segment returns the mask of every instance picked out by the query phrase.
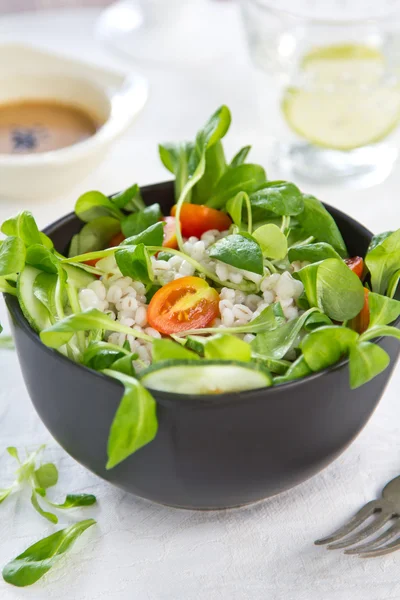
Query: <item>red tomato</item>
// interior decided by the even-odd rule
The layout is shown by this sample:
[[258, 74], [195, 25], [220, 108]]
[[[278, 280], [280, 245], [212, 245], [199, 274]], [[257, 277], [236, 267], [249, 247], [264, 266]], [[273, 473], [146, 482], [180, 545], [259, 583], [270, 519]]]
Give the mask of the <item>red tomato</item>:
[[[182, 234], [185, 237], [195, 236], [200, 238], [202, 234], [209, 230], [215, 229], [219, 231], [223, 231], [228, 229], [232, 223], [231, 219], [227, 214], [215, 209], [206, 206], [186, 203], [181, 207], [180, 219]], [[171, 215], [175, 216], [176, 212], [176, 205], [174, 205], [171, 211]]]
[[363, 272], [364, 268], [364, 262], [362, 258], [358, 256], [350, 258], [346, 259], [345, 258], [345, 262], [350, 269], [361, 279], [362, 279]]
[[219, 314], [219, 295], [215, 289], [210, 287], [207, 282], [198, 277], [189, 276], [181, 278], [167, 284], [158, 290], [151, 299], [148, 309], [147, 318], [151, 327], [166, 335], [192, 329], [204, 328], [212, 322]]
[[99, 259], [94, 259], [90, 260], [84, 261], [84, 264], [94, 267], [96, 267], [96, 265]]
[[368, 329], [370, 319], [369, 302], [368, 296], [369, 292], [368, 288], [364, 288], [364, 305], [359, 314], [355, 317], [349, 322], [349, 327], [356, 331], [360, 334], [364, 332]]
[[[110, 241], [108, 247], [114, 247], [118, 246], [126, 239], [122, 232], [118, 232], [120, 233], [115, 234]], [[84, 263], [90, 266], [96, 267], [97, 263], [99, 259], [94, 259], [86, 261]]]
[[118, 246], [126, 239], [123, 233], [122, 232], [118, 232], [120, 233], [115, 234], [110, 241], [108, 248], [109, 247], [114, 247]]
[[163, 246], [166, 247], [176, 249], [178, 248], [178, 244], [176, 236], [176, 221], [175, 217], [171, 216], [167, 216], [162, 219], [165, 223], [164, 232]]

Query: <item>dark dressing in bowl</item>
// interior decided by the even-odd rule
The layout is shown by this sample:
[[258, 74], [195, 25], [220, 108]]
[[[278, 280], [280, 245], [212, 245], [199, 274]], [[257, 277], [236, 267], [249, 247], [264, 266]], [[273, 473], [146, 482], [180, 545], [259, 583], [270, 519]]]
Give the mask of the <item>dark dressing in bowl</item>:
[[82, 141], [94, 135], [100, 126], [96, 119], [79, 107], [54, 100], [38, 100], [12, 101], [6, 104], [0, 104], [0, 154], [29, 154], [47, 152], [61, 149]]

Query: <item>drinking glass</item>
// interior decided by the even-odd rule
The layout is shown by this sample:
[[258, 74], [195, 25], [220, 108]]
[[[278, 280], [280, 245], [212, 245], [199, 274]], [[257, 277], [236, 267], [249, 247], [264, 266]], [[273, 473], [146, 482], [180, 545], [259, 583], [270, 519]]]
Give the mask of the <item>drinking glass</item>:
[[240, 0], [250, 53], [257, 70], [260, 117], [265, 123], [265, 130], [278, 140], [275, 151], [276, 159], [284, 170], [321, 183], [339, 182], [373, 184], [383, 180], [390, 172], [399, 153], [400, 141], [400, 41], [399, 28], [400, 6], [395, 0]]
[[220, 13], [224, 10], [223, 3], [212, 0], [120, 0], [104, 10], [97, 24], [97, 32], [105, 42], [128, 57], [148, 62], [179, 65], [196, 64], [213, 59], [226, 51], [224, 39], [220, 34]]

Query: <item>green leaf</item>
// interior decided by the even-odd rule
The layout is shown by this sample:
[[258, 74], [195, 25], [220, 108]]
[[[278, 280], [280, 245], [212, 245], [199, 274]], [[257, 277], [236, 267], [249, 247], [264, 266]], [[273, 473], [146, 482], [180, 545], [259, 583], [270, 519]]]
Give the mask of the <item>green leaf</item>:
[[267, 367], [269, 371], [275, 374], [280, 375], [284, 375], [288, 370], [291, 364], [290, 361], [279, 359], [266, 358], [256, 353], [252, 352], [252, 360], [255, 362], [260, 362]]
[[297, 219], [304, 233], [308, 236], [313, 236], [318, 242], [325, 242], [331, 245], [338, 253], [343, 258], [347, 257], [347, 250], [342, 236], [333, 218], [318, 199], [312, 196], [307, 195], [303, 195], [304, 210], [297, 215]]
[[[163, 286], [154, 284], [147, 289], [145, 296], [146, 296], [146, 302], [148, 305], [155, 294], [155, 293]], [[159, 254], [157, 257], [157, 260], [164, 260], [159, 258]]]
[[115, 361], [112, 365], [112, 369], [119, 372], [131, 377], [135, 377], [135, 371], [133, 365], [133, 360], [137, 359], [138, 355], [134, 353], [130, 353], [129, 355], [121, 357]]
[[234, 223], [239, 229], [243, 228], [242, 218], [243, 210], [243, 205], [245, 205], [247, 212], [248, 232], [251, 233], [252, 229], [252, 214], [250, 202], [248, 194], [244, 192], [239, 192], [236, 196], [232, 198], [227, 202], [226, 207], [227, 212], [230, 214]]
[[138, 245], [134, 246], [121, 246], [115, 253], [115, 258], [122, 275], [131, 277], [135, 281], [139, 281], [147, 285], [152, 284], [154, 280], [154, 274], [149, 254], [146, 247], [142, 242]]
[[164, 229], [165, 223], [160, 221], [150, 226], [145, 230], [135, 235], [128, 238], [122, 242], [121, 246], [132, 245], [137, 245], [141, 243], [145, 245], [154, 246], [161, 246], [163, 242]]
[[230, 265], [239, 269], [245, 270], [262, 275], [264, 271], [263, 264], [263, 258], [261, 249], [258, 243], [250, 235], [242, 233], [243, 234], [233, 234], [219, 240], [209, 248], [209, 256], [222, 262]]
[[121, 221], [121, 228], [125, 238], [129, 238], [145, 231], [147, 228], [156, 223], [162, 218], [162, 213], [159, 204], [153, 204], [140, 211], [129, 215]]
[[4, 336], [0, 336], [0, 348], [7, 349], [14, 349], [15, 347], [15, 345], [12, 336], [8, 336], [2, 335]]
[[395, 298], [393, 297], [397, 294], [396, 293], [400, 278], [400, 269], [394, 273], [391, 277], [388, 284], [387, 295], [391, 298]]
[[234, 168], [244, 163], [252, 147], [248, 145], [241, 148], [233, 158], [230, 164], [230, 167]]
[[194, 352], [185, 348], [180, 344], [168, 339], [155, 339], [153, 343], [153, 363], [165, 360], [181, 359], [186, 360], [198, 360], [199, 356]]
[[170, 258], [172, 258], [173, 254], [169, 252], [160, 251], [157, 255], [157, 260], [169, 261]]
[[0, 244], [0, 276], [5, 276], [18, 273], [23, 270], [25, 263], [26, 250], [23, 242], [19, 237], [9, 236]]
[[365, 262], [371, 274], [372, 291], [377, 293], [384, 294], [387, 290], [389, 283], [391, 279], [399, 269], [400, 261], [400, 229], [387, 237], [371, 251], [366, 254]]
[[101, 216], [84, 225], [80, 232], [72, 237], [69, 250], [68, 256], [72, 257], [89, 252], [101, 250], [108, 247], [113, 237], [120, 232], [121, 228], [120, 221], [113, 217], [109, 216]]
[[37, 469], [35, 470], [34, 475], [36, 485], [41, 488], [46, 489], [53, 486], [57, 484], [58, 480], [58, 471], [56, 466], [52, 463], [47, 463], [42, 465]]
[[159, 145], [159, 154], [162, 162], [169, 171], [175, 175], [175, 197], [178, 201], [184, 187], [189, 179], [189, 161], [194, 149], [194, 144], [183, 142], [183, 143]]
[[318, 312], [311, 313], [304, 326], [305, 331], [312, 331], [322, 326], [333, 325], [332, 320], [328, 316], [323, 313], [318, 311]]
[[17, 448], [15, 447], [9, 446], [11, 447], [7, 447], [6, 449], [9, 455], [15, 459], [19, 463], [20, 463], [20, 459], [19, 457]]
[[[303, 284], [306, 297], [309, 305], [314, 307], [318, 307], [317, 284], [318, 267], [323, 263], [319, 262], [308, 265], [304, 267], [298, 271], [293, 273], [293, 278], [300, 280]], [[299, 301], [300, 308], [304, 308], [304, 299], [300, 298], [298, 299], [303, 301], [301, 305]]]
[[275, 377], [274, 380], [274, 384], [286, 383], [294, 380], [303, 378], [312, 373], [312, 371], [308, 365], [305, 359], [304, 355], [300, 355], [292, 364], [283, 376]]
[[303, 196], [297, 186], [292, 183], [284, 181], [271, 181], [266, 183], [262, 188], [250, 195], [250, 200], [252, 208], [254, 222], [263, 221], [275, 216], [291, 216], [300, 214], [303, 209]]
[[24, 587], [33, 584], [49, 571], [58, 561], [69, 549], [85, 530], [97, 522], [92, 519], [88, 519], [74, 524], [49, 536], [30, 546], [21, 554], [11, 561], [4, 567], [2, 572], [4, 580], [8, 583], [20, 587]]
[[385, 240], [391, 235], [392, 235], [393, 231], [387, 231], [382, 233], [374, 235], [373, 236], [368, 247], [367, 254], [371, 251]]
[[[270, 305], [263, 310], [260, 315], [245, 325], [223, 328], [224, 334], [230, 334], [251, 333], [256, 334], [263, 331], [275, 329], [280, 324], [281, 320], [275, 314], [275, 305]], [[195, 336], [196, 334], [202, 335], [211, 333], [220, 334], [221, 332], [221, 327], [210, 327], [206, 328], [188, 330], [176, 335], [178, 338], [182, 335], [189, 337]]]
[[400, 302], [396, 300], [370, 292], [368, 293], [368, 301], [370, 316], [369, 328], [378, 325], [386, 325], [391, 323], [397, 319], [400, 315]]
[[265, 224], [258, 228], [253, 233], [253, 237], [260, 245], [263, 255], [268, 258], [280, 260], [286, 257], [288, 249], [287, 248], [287, 239], [278, 226], [274, 224]]
[[389, 326], [377, 325], [366, 330], [360, 337], [360, 341], [366, 341], [377, 338], [382, 336], [386, 336], [393, 337], [400, 340], [400, 330], [395, 327]]
[[178, 199], [175, 217], [178, 225], [176, 230], [177, 238], [180, 249], [183, 247], [183, 239], [179, 225], [181, 208], [184, 202], [189, 200], [189, 195], [194, 187], [201, 179], [205, 173], [206, 165], [206, 151], [223, 137], [227, 131], [230, 125], [231, 118], [229, 109], [225, 106], [221, 106], [210, 118], [202, 129], [197, 134], [195, 144], [191, 153], [189, 168], [190, 176], [182, 189]]
[[340, 259], [331, 258], [323, 261], [319, 264], [317, 273], [316, 292], [318, 300], [318, 307], [332, 319], [340, 322], [348, 320], [356, 316], [362, 310], [364, 303], [364, 290], [361, 282], [357, 275], [349, 269], [345, 263]]
[[42, 516], [49, 521], [55, 524], [59, 523], [58, 522], [58, 517], [54, 514], [50, 512], [44, 510], [40, 505], [38, 501], [37, 495], [35, 490], [33, 490], [32, 493], [31, 498], [31, 502], [36, 511]]
[[11, 285], [4, 277], [0, 277], [0, 292], [3, 293], [7, 293], [16, 296], [17, 292], [16, 291], [16, 287]]
[[91, 494], [68, 494], [65, 499], [65, 500], [62, 504], [52, 503], [48, 503], [52, 506], [58, 509], [70, 509], [78, 507], [90, 506], [96, 503], [96, 497]]
[[348, 355], [350, 349], [357, 341], [359, 336], [356, 332], [347, 328], [338, 326], [327, 326], [318, 328], [307, 335], [303, 340], [301, 344], [301, 348], [305, 359], [312, 371], [319, 371], [332, 365], [337, 363], [340, 359]]
[[236, 167], [228, 169], [220, 179], [212, 192], [211, 198], [206, 202], [207, 206], [218, 209], [224, 208], [228, 200], [234, 197], [240, 192], [244, 192], [248, 194], [252, 193], [258, 186], [266, 181], [266, 174], [264, 169], [260, 165], [250, 164], [242, 164]]
[[366, 383], [386, 369], [390, 362], [390, 358], [386, 351], [378, 345], [368, 342], [362, 342], [353, 345], [350, 349], [349, 359], [350, 377], [350, 385], [351, 389], [355, 389]]
[[140, 191], [138, 184], [134, 184], [123, 191], [111, 197], [111, 202], [115, 205], [120, 209], [124, 209], [127, 211], [139, 211], [144, 209], [145, 205], [142, 199]]
[[42, 244], [47, 245], [52, 242], [45, 235], [40, 233], [34, 218], [29, 211], [23, 211], [15, 217], [7, 220], [1, 225], [1, 232], [8, 236], [15, 236], [21, 239], [27, 247], [33, 244]]
[[245, 362], [251, 361], [251, 348], [249, 344], [238, 338], [232, 335], [218, 334], [206, 341], [204, 348], [204, 355], [206, 359], [227, 360], [235, 360]]
[[202, 158], [206, 149], [210, 148], [224, 137], [228, 130], [231, 123], [231, 115], [227, 106], [223, 105], [216, 110], [203, 127], [197, 132], [194, 149], [192, 154], [196, 159], [194, 169], [192, 165], [192, 174], [196, 170], [198, 165]]
[[222, 143], [218, 141], [206, 150], [205, 157], [205, 167], [204, 174], [193, 189], [193, 194], [191, 200], [191, 202], [198, 204], [205, 204], [209, 199], [213, 189], [216, 187], [218, 182], [226, 171], [227, 169], [226, 161]]
[[86, 366], [95, 370], [100, 371], [111, 367], [115, 361], [129, 354], [127, 351], [120, 347], [103, 341], [97, 341], [91, 343], [86, 349], [82, 358], [82, 363]]
[[12, 488], [11, 487], [7, 489], [0, 489], [0, 504], [13, 492]]
[[89, 191], [79, 197], [75, 205], [75, 212], [79, 219], [85, 222], [90, 222], [100, 217], [112, 217], [120, 221], [124, 216], [123, 214], [116, 204], [112, 202], [109, 198], [99, 191]]
[[293, 348], [300, 333], [310, 315], [318, 309], [312, 308], [300, 316], [270, 331], [265, 331], [257, 334], [256, 338], [251, 343], [251, 349], [257, 354], [263, 357], [277, 359], [281, 359], [286, 355], [289, 350]]
[[300, 246], [295, 246], [289, 249], [288, 256], [290, 262], [299, 261], [308, 261], [312, 263], [318, 262], [328, 258], [335, 258], [340, 259], [339, 255], [331, 245], [324, 242], [318, 242], [316, 243], [308, 244]]
[[27, 248], [26, 253], [26, 263], [38, 269], [47, 273], [56, 274], [58, 270], [59, 261], [52, 251], [40, 244], [33, 244]]
[[47, 309], [52, 321], [54, 321], [57, 314], [56, 295], [57, 291], [58, 277], [57, 275], [45, 272], [41, 272], [36, 276], [33, 286], [33, 294]]
[[153, 338], [141, 332], [129, 327], [122, 325], [118, 322], [111, 319], [106, 315], [97, 309], [90, 309], [81, 313], [73, 314], [58, 322], [46, 329], [40, 332], [40, 337], [43, 343], [48, 346], [54, 348], [58, 348], [67, 343], [72, 338], [74, 334], [80, 331], [103, 330], [115, 331], [129, 335], [133, 335], [138, 338], [153, 342]]
[[142, 447], [150, 442], [155, 438], [158, 427], [156, 412], [156, 403], [150, 392], [143, 387], [136, 379], [112, 370], [104, 370], [105, 374], [118, 380], [124, 385], [125, 390], [111, 426], [107, 450], [108, 456], [107, 469], [111, 469]]
[[27, 481], [31, 483], [34, 479], [35, 463], [38, 456], [41, 453], [45, 447], [45, 445], [41, 445], [37, 450], [29, 454], [26, 459], [19, 467], [17, 471], [17, 482], [21, 484]]

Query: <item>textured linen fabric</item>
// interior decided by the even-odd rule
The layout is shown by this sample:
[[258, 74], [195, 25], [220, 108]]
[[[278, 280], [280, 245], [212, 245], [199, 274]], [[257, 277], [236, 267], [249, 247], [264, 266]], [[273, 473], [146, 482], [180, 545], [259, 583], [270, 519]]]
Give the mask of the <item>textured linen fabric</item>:
[[[85, 533], [68, 555], [38, 583], [27, 589], [12, 588], [0, 579], [0, 600], [400, 600], [400, 553], [366, 561], [313, 546], [313, 541], [341, 525], [366, 502], [376, 497], [388, 480], [400, 473], [400, 368], [396, 371], [374, 415], [356, 441], [326, 470], [291, 491], [244, 509], [214, 512], [194, 512], [167, 508], [130, 496], [98, 479], [70, 458], [54, 441], [34, 411], [25, 389], [15, 353], [0, 349], [0, 488], [12, 481], [15, 463], [4, 451], [9, 444], [32, 450], [42, 443], [48, 443], [43, 459], [56, 462], [60, 472], [59, 485], [48, 493], [58, 502], [67, 493], [92, 492], [99, 498], [97, 506], [61, 514], [59, 527], [76, 520], [94, 516], [99, 523]], [[152, 88], [148, 105], [135, 124], [115, 146], [106, 162], [67, 196], [54, 189], [54, 201], [16, 203], [0, 198], [0, 222], [22, 208], [33, 211], [41, 227], [72, 209], [76, 197], [85, 190], [98, 188], [109, 194], [138, 180], [141, 185], [168, 178], [156, 155], [158, 141], [191, 138], [198, 127], [217, 106], [225, 101], [233, 111], [232, 133], [227, 137], [227, 153], [230, 157], [242, 144], [253, 143], [251, 160], [266, 164], [271, 179], [282, 176], [273, 165], [268, 132], [259, 127], [253, 82], [234, 8], [230, 7], [220, 35], [226, 35], [229, 57], [202, 69], [179, 71], [135, 66], [112, 55], [92, 36], [98, 11], [66, 11], [60, 20], [60, 12], [0, 18], [0, 39], [19, 39], [111, 66], [145, 70]], [[385, 183], [365, 190], [328, 188], [298, 182], [302, 188], [343, 209], [377, 232], [400, 226], [400, 173], [398, 167]], [[0, 566], [23, 551], [27, 546], [58, 529], [34, 512], [27, 495], [11, 497], [0, 506]], [[5, 313], [1, 303], [0, 320], [4, 323]]]

